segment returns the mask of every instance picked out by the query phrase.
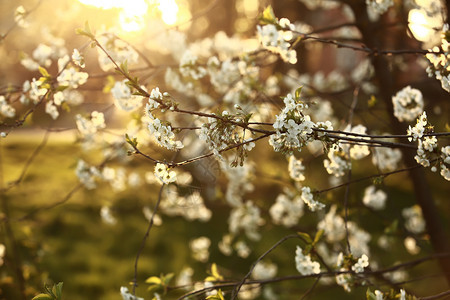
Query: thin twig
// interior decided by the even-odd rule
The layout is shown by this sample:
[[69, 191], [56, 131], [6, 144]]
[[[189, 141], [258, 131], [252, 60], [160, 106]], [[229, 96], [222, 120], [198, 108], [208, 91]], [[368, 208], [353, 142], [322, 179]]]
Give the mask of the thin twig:
[[245, 282], [251, 275], [254, 269], [259, 262], [266, 256], [281, 244], [287, 240], [294, 238], [300, 238], [300, 236], [296, 234], [292, 234], [287, 236], [286, 236], [281, 239], [265, 252], [253, 263], [249, 271], [239, 283], [234, 288], [232, 293], [231, 300], [235, 300], [242, 286]]
[[163, 188], [165, 187], [165, 183], [163, 183], [159, 191], [159, 193], [157, 201], [151, 217], [145, 234], [140, 247], [136, 255], [134, 267], [134, 277], [132, 282], [133, 286], [133, 295], [135, 295], [135, 290], [138, 285], [137, 283], [138, 267], [138, 262], [141, 254], [145, 246], [146, 241], [149, 236], [149, 234], [154, 222], [154, 218], [158, 210], [162, 197]]

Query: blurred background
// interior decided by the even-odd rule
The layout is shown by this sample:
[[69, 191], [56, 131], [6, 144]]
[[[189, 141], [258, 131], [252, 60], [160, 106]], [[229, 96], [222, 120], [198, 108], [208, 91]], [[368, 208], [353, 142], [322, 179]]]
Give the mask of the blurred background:
[[[109, 130], [121, 129], [134, 117], [114, 107], [112, 96], [103, 90], [110, 76], [122, 80], [111, 71], [103, 71], [99, 63], [97, 49], [89, 49], [87, 38], [75, 34], [75, 28], [82, 28], [87, 20], [94, 32], [108, 29], [141, 52], [151, 64], [162, 68], [148, 68], [148, 63], [141, 59], [132, 66], [148, 90], [163, 85], [165, 68], [178, 65], [169, 52], [173, 49], [223, 32], [226, 36], [244, 38], [250, 49], [258, 43], [255, 37], [258, 15], [271, 3], [277, 17], [287, 17], [307, 32], [347, 21], [345, 10], [313, 10], [302, 1], [232, 0], [130, 0], [124, 1], [68, 0], [16, 1], [0, 0], [0, 34], [5, 35], [0, 42], [0, 94], [21, 90], [24, 81], [40, 76], [38, 71], [26, 69], [21, 62], [42, 44], [52, 47], [68, 49], [68, 55], [75, 48], [84, 50], [89, 81], [79, 89], [84, 99], [83, 103], [61, 112], [60, 118], [55, 121], [46, 114], [43, 106], [38, 107], [22, 126], [0, 141], [0, 178], [3, 188], [26, 172], [19, 185], [1, 194], [2, 206], [0, 239], [5, 248], [0, 264], [0, 299], [20, 299], [16, 274], [18, 265], [22, 266], [28, 300], [43, 289], [44, 284], [64, 282], [64, 299], [120, 299], [120, 286], [128, 286], [134, 275], [134, 261], [148, 223], [149, 211], [156, 203], [159, 187], [156, 183], [144, 183], [146, 174], [153, 171], [153, 165], [135, 157], [130, 163], [132, 170], [142, 178], [141, 183], [129, 184], [129, 189], [117, 192], [105, 183], [94, 190], [79, 189], [74, 170], [79, 159], [89, 155], [93, 161], [100, 160], [97, 154], [83, 152], [78, 142], [74, 114], [84, 114], [96, 110], [104, 112]], [[314, 232], [319, 218], [310, 215], [303, 217], [300, 225], [288, 229], [267, 222], [261, 241], [245, 240], [251, 251], [246, 255], [224, 255], [217, 246], [227, 230], [230, 207], [223, 202], [227, 181], [216, 162], [207, 160], [189, 169], [194, 175], [192, 182], [180, 188], [189, 192], [196, 191], [201, 194], [213, 216], [209, 222], [189, 221], [179, 216], [160, 215], [160, 226], [153, 227], [139, 262], [139, 281], [168, 272], [192, 274], [192, 281], [200, 281], [207, 277], [212, 262], [216, 262], [226, 279], [241, 279], [256, 258], [282, 237], [295, 231]], [[395, 220], [400, 219], [400, 209], [414, 204], [411, 186], [404, 173], [384, 179], [383, 187], [390, 197], [387, 207], [382, 213], [367, 210], [360, 201], [368, 182], [352, 184], [351, 208], [348, 212], [359, 226], [372, 234], [373, 257], [384, 267], [397, 263], [396, 258], [412, 259], [432, 253], [427, 236], [416, 236], [420, 253], [412, 253], [402, 245], [405, 232], [396, 232], [398, 238], [387, 250], [377, 246], [377, 240]], [[260, 144], [250, 158], [259, 158], [252, 178], [256, 188], [247, 195], [263, 208], [263, 218], [270, 219], [268, 209], [289, 179], [285, 157], [273, 153], [268, 143]], [[348, 79], [366, 54], [319, 43], [303, 43], [297, 47], [299, 62], [290, 69], [302, 74], [329, 73], [336, 69]], [[438, 128], [445, 128], [449, 113], [448, 97], [436, 80], [428, 78], [424, 69], [425, 61], [417, 56], [392, 57], [392, 65], [404, 66], [407, 71], [397, 76], [396, 88], [400, 89], [407, 83], [421, 89], [432, 113], [432, 122]], [[443, 25], [442, 8], [433, 16], [428, 6], [432, 1], [415, 1], [420, 4], [404, 16], [403, 22], [409, 22], [409, 38], [400, 42], [395, 37], [396, 26], [386, 31], [395, 38], [387, 39], [386, 45], [428, 49], [441, 41], [438, 29]], [[408, 275], [397, 273], [398, 281], [413, 280], [405, 286], [416, 292], [430, 294], [439, 292], [446, 286], [437, 263], [431, 262], [413, 269]], [[381, 132], [390, 131], [385, 108], [381, 102], [371, 108], [370, 93], [362, 93], [363, 102], [355, 112], [355, 123], [378, 126]], [[296, 241], [289, 241], [269, 256], [269, 260], [278, 265], [277, 277], [297, 274], [294, 261]], [[297, 299], [314, 284], [314, 279], [270, 284], [278, 299]], [[322, 166], [322, 160], [306, 153], [307, 181], [318, 189], [329, 187], [328, 177]], [[448, 185], [437, 174], [428, 174], [436, 200], [443, 212], [449, 212]], [[345, 116], [353, 97], [351, 88], [328, 96], [336, 116]], [[349, 295], [339, 286], [318, 285], [311, 299], [348, 299]], [[203, 236], [209, 237], [210, 245], [207, 260], [195, 258], [191, 241]], [[290, 71], [281, 61], [275, 61], [261, 69], [260, 80]], [[15, 26], [14, 10], [21, 4], [31, 13], [26, 17], [27, 26]], [[184, 33], [170, 45], [164, 45], [161, 38], [169, 29]], [[354, 177], [367, 175], [370, 160], [355, 164]], [[323, 195], [325, 203], [343, 199], [345, 190], [337, 190]], [[137, 294], [151, 300], [146, 284], [140, 284]], [[360, 287], [350, 296], [360, 299], [365, 297], [366, 287]], [[54, 59], [47, 68], [50, 74], [57, 74], [58, 68]], [[172, 292], [166, 299], [175, 299], [186, 291]], [[19, 116], [28, 110], [17, 104], [18, 96], [15, 105]], [[341, 40], [361, 45], [357, 36]], [[282, 96], [293, 87], [280, 84]], [[185, 106], [199, 107], [195, 101], [185, 99]], [[344, 117], [336, 122], [344, 124]], [[173, 95], [176, 91], [165, 88]]]

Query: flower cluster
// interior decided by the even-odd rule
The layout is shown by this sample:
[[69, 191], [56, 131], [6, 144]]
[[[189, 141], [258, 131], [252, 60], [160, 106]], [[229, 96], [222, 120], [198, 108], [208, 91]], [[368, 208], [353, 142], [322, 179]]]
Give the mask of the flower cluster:
[[63, 70], [62, 71], [57, 78], [59, 85], [64, 86], [75, 89], [87, 82], [88, 77], [88, 73], [84, 72], [80, 72], [75, 69], [76, 68], [70, 67], [72, 68], [67, 68]]
[[[164, 196], [161, 202], [161, 211], [165, 214], [169, 216], [181, 216], [189, 221], [198, 220], [202, 222], [206, 222], [210, 220], [213, 213], [204, 205], [204, 201], [201, 195], [198, 191], [194, 191], [187, 195], [180, 195], [177, 190], [177, 186], [169, 186], [165, 188]], [[182, 178], [185, 173], [181, 173], [177, 178], [178, 183], [182, 182]]]
[[[437, 165], [440, 164], [441, 176], [450, 182], [450, 173], [449, 169], [450, 161], [449, 155], [450, 151], [450, 146], [443, 147], [439, 150], [436, 136], [431, 135], [433, 132], [433, 126], [428, 121], [426, 112], [423, 112], [421, 116], [417, 120], [416, 125], [413, 127], [409, 126], [407, 133], [410, 137], [408, 137], [409, 141], [418, 141], [417, 153], [415, 159], [418, 163], [425, 167], [430, 167], [433, 172], [437, 172]], [[435, 164], [431, 165], [434, 157], [435, 159]]]
[[126, 287], [121, 287], [120, 289], [120, 293], [122, 297], [123, 300], [144, 300], [144, 298], [138, 297], [129, 292], [128, 288]]
[[74, 49], [71, 57], [74, 64], [79, 67], [82, 68], [84, 68], [85, 67], [85, 63], [84, 58], [78, 50], [79, 49]]
[[352, 270], [357, 273], [361, 273], [365, 270], [363, 269], [369, 266], [368, 256], [364, 254], [358, 259], [358, 261], [352, 266]]
[[76, 123], [77, 127], [82, 137], [86, 139], [91, 139], [98, 130], [106, 127], [103, 113], [95, 111], [94, 110], [91, 114], [89, 119], [84, 117], [79, 114], [75, 115]]
[[295, 27], [287, 18], [282, 18], [275, 24], [269, 24], [261, 26], [259, 24], [257, 27], [257, 35], [260, 41], [264, 48], [274, 53], [279, 54], [284, 61], [293, 64], [297, 63], [297, 55], [296, 50], [290, 49], [291, 45], [289, 41], [293, 40], [293, 35], [292, 31], [295, 31]]
[[229, 230], [233, 235], [237, 235], [242, 229], [250, 240], [260, 240], [260, 234], [258, 228], [259, 226], [263, 225], [264, 221], [260, 215], [260, 209], [256, 206], [250, 200], [245, 203], [237, 207], [233, 208], [230, 214], [228, 222], [229, 226]]
[[36, 80], [36, 78], [33, 78], [31, 82], [27, 80], [23, 83], [22, 94], [20, 98], [21, 103], [26, 104], [29, 102], [29, 99], [35, 104], [39, 102], [42, 96], [43, 96], [48, 93], [48, 89], [42, 86], [43, 82], [39, 80]]
[[100, 178], [101, 177], [101, 173], [100, 172], [97, 168], [93, 166], [89, 166], [85, 161], [81, 160], [79, 160], [77, 164], [76, 171], [76, 175], [79, 179], [82, 184], [88, 189], [92, 189], [96, 188], [96, 179]]
[[314, 211], [323, 209], [325, 206], [324, 204], [319, 202], [315, 200], [310, 188], [308, 187], [302, 187], [301, 192], [302, 190], [301, 198], [304, 202], [308, 206], [310, 210], [314, 212]]
[[176, 172], [174, 171], [170, 171], [170, 170], [166, 165], [161, 163], [157, 163], [155, 167], [154, 172], [155, 175], [162, 183], [167, 184], [171, 183], [176, 181]]
[[26, 28], [30, 25], [29, 24], [25, 19], [28, 13], [25, 9], [23, 5], [21, 5], [17, 7], [14, 13], [14, 20], [19, 27]]
[[418, 205], [414, 205], [414, 206], [407, 208], [402, 209], [402, 214], [405, 219], [405, 226], [407, 230], [413, 233], [419, 234], [425, 231], [425, 222], [422, 215], [422, 211], [420, 207]]
[[302, 160], [300, 160], [296, 159], [294, 155], [289, 156], [289, 163], [288, 168], [289, 174], [292, 179], [296, 181], [304, 181], [305, 179], [304, 172], [305, 168], [302, 163]]
[[224, 120], [217, 118], [208, 118], [208, 123], [203, 124], [201, 127], [201, 131], [199, 135], [199, 139], [206, 142], [210, 150], [212, 150], [215, 156], [219, 158], [222, 158], [220, 151], [228, 147], [229, 146], [240, 142], [239, 137], [236, 131], [236, 126], [230, 122], [235, 118], [227, 112], [229, 111], [223, 111], [221, 116]]
[[198, 80], [204, 77], [207, 73], [206, 69], [203, 67], [197, 65], [197, 59], [199, 58], [190, 51], [188, 49], [183, 55], [180, 60], [180, 67], [179, 65], [180, 72], [184, 77], [188, 77], [193, 79], [194, 80]]
[[317, 262], [312, 261], [310, 255], [304, 255], [301, 247], [297, 246], [296, 250], [295, 261], [297, 271], [301, 274], [304, 275], [319, 274], [320, 272], [320, 264]]
[[386, 193], [381, 190], [375, 190], [375, 186], [371, 185], [365, 189], [363, 200], [363, 202], [366, 206], [371, 208], [375, 210], [379, 210], [384, 209], [387, 196]]
[[400, 121], [412, 121], [416, 118], [423, 112], [424, 104], [422, 93], [417, 89], [411, 88], [409, 85], [398, 92], [392, 99], [395, 117]]
[[259, 261], [254, 268], [252, 273], [252, 277], [256, 280], [263, 280], [273, 278], [276, 276], [277, 270], [278, 269], [276, 264], [268, 262], [263, 261]]
[[269, 142], [276, 152], [281, 152], [291, 154], [295, 150], [300, 151], [303, 146], [307, 145], [307, 143], [313, 140], [312, 134], [316, 124], [312, 122], [309, 115], [303, 115], [302, 110], [304, 108], [304, 104], [302, 103], [291, 94], [289, 94], [283, 99], [285, 106], [279, 115], [276, 116], [276, 120], [273, 126], [276, 131], [276, 133], [270, 137]]
[[[162, 121], [154, 116], [148, 109], [147, 114], [149, 117], [148, 129], [155, 138], [157, 142], [160, 146], [165, 148], [169, 150], [176, 151], [182, 149], [184, 146], [182, 142], [175, 139], [175, 134], [172, 129], [170, 122]], [[146, 108], [149, 108], [148, 104]]]
[[368, 13], [372, 20], [377, 20], [379, 16], [383, 14], [388, 11], [389, 8], [394, 5], [394, 1], [392, 0], [366, 0], [367, 9]]
[[[97, 34], [97, 39], [99, 43], [106, 51], [109, 55], [116, 63], [121, 64], [125, 62], [129, 65], [133, 64], [137, 62], [139, 57], [138, 53], [130, 46], [125, 42], [117, 37], [113, 32], [105, 32]], [[98, 48], [98, 58], [99, 64], [102, 70], [106, 72], [114, 69], [115, 67], [114, 63], [110, 59], [104, 52], [102, 49]]]
[[275, 224], [280, 224], [286, 227], [290, 227], [296, 225], [299, 219], [303, 214], [303, 210], [304, 204], [303, 199], [299, 196], [289, 197], [291, 195], [283, 194], [279, 194], [277, 198], [275, 203], [271, 206], [269, 212], [272, 219]]
[[429, 61], [431, 65], [427, 69], [428, 76], [431, 77], [435, 76], [435, 78], [441, 82], [442, 88], [448, 92], [450, 92], [450, 65], [449, 61], [450, 57], [450, 45], [449, 40], [450, 32], [448, 24], [444, 24], [442, 31], [442, 38], [440, 47], [437, 46], [429, 50], [435, 53], [428, 53], [426, 56]]
[[[342, 144], [341, 142], [340, 146], [343, 150], [345, 153], [349, 153], [351, 158], [355, 160], [359, 160], [369, 155], [370, 154], [369, 147], [365, 145], [356, 145]], [[344, 131], [358, 134], [366, 134], [367, 129], [364, 125], [359, 125], [352, 127], [349, 124], [344, 130]], [[361, 139], [370, 140], [370, 138], [368, 137], [358, 137]]]
[[2, 115], [7, 118], [11, 118], [15, 116], [15, 109], [7, 102], [5, 97], [2, 95], [0, 95], [0, 115]]
[[393, 171], [397, 169], [398, 165], [402, 158], [402, 154], [400, 150], [391, 148], [379, 147], [373, 147], [372, 150], [372, 163], [382, 171]]
[[209, 257], [209, 248], [211, 244], [211, 243], [210, 239], [204, 236], [197, 238], [190, 241], [190, 243], [189, 243], [193, 258], [196, 260], [204, 263], [208, 261]]
[[337, 177], [341, 177], [344, 176], [345, 172], [351, 168], [351, 162], [346, 152], [344, 152], [342, 148], [335, 144], [334, 143], [328, 151], [327, 157], [329, 158], [324, 160], [324, 166], [329, 174], [333, 175]]
[[115, 83], [111, 90], [111, 93], [114, 99], [114, 104], [119, 108], [125, 111], [134, 111], [142, 105], [142, 97], [133, 95], [130, 87], [126, 84], [127, 80], [123, 80]]

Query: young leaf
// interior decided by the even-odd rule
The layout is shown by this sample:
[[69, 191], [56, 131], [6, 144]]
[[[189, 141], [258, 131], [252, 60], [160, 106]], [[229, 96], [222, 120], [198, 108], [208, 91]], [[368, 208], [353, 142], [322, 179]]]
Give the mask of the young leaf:
[[297, 101], [300, 97], [301, 92], [302, 88], [303, 87], [300, 87], [296, 89], [295, 94], [295, 98]]
[[51, 295], [45, 294], [39, 294], [32, 298], [32, 300], [52, 300], [55, 299], [50, 296]]
[[50, 77], [50, 75], [46, 69], [40, 66], [39, 67], [38, 69], [41, 74], [45, 77]]
[[206, 299], [211, 300], [225, 300], [223, 294], [221, 290], [219, 289], [216, 295], [212, 295], [207, 297]]
[[151, 277], [149, 277], [145, 282], [149, 284], [155, 285], [159, 285], [163, 282], [162, 281], [159, 277], [153, 276]]
[[58, 284], [54, 285], [53, 290], [53, 291], [56, 296], [58, 300], [61, 299], [62, 295], [63, 282], [59, 282]]
[[270, 5], [266, 7], [266, 8], [263, 12], [262, 16], [260, 18], [261, 23], [264, 24], [271, 24], [276, 23], [276, 18], [271, 5]]
[[314, 240], [312, 244], [314, 245], [318, 243], [323, 235], [324, 234], [324, 230], [322, 229], [318, 231], [315, 236]]
[[309, 234], [301, 232], [297, 232], [298, 235], [304, 239], [307, 244], [311, 244], [312, 242], [312, 240], [310, 236], [309, 235]]

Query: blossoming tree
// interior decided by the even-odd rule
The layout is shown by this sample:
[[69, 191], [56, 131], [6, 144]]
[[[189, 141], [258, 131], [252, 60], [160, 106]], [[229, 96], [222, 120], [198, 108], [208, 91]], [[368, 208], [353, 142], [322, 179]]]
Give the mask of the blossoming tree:
[[[449, 295], [444, 288], [450, 284], [450, 243], [446, 212], [450, 208], [445, 194], [450, 178], [450, 152], [448, 122], [450, 80], [449, 53], [450, 31], [446, 23], [448, 3], [441, 1], [347, 0], [249, 1], [256, 5], [252, 16], [244, 1], [192, 1], [191, 18], [185, 23], [167, 27], [156, 16], [132, 42], [115, 27], [97, 26], [90, 19], [76, 31], [81, 45], [69, 48], [65, 40], [47, 30], [32, 51], [20, 54], [20, 68], [29, 69], [31, 76], [19, 84], [8, 84], [8, 73], [0, 81], [0, 126], [3, 143], [25, 128], [39, 127], [28, 121], [41, 110], [48, 116], [40, 117], [51, 121], [45, 132], [76, 130], [78, 144], [83, 153], [73, 169], [80, 183], [60, 200], [44, 207], [28, 208], [25, 214], [16, 220], [11, 217], [9, 192], [19, 188], [31, 163], [39, 165], [37, 154], [46, 143], [47, 135], [31, 156], [20, 177], [1, 186], [3, 214], [2, 221], [7, 242], [0, 244], [0, 254], [10, 263], [5, 265], [18, 291], [14, 297], [29, 299], [29, 285], [21, 260], [13, 258], [19, 252], [14, 236], [14, 222], [25, 222], [35, 215], [64, 204], [78, 191], [84, 189], [95, 194], [98, 187], [109, 185], [115, 193], [150, 185], [153, 190], [153, 205], [142, 207], [149, 224], [142, 236], [142, 244], [135, 249], [134, 277], [124, 279], [117, 291], [125, 299], [295, 299], [316, 294], [318, 298], [324, 288], [335, 287], [353, 296], [365, 294], [368, 299], [438, 299]], [[192, 258], [204, 264], [205, 275], [195, 274], [191, 267], [180, 270], [161, 270], [164, 274], [142, 278], [139, 262], [147, 244], [159, 242], [152, 238], [153, 225], [164, 226], [161, 218], [183, 217], [187, 228], [191, 222], [209, 222], [226, 211], [227, 228], [213, 236], [199, 236], [189, 242]], [[0, 38], [6, 46], [14, 35], [27, 31], [44, 3], [33, 7], [20, 6], [9, 12], [15, 21]], [[415, 265], [439, 263], [438, 282], [428, 291], [412, 284]], [[197, 35], [186, 30], [186, 24], [214, 23], [216, 13], [233, 5], [234, 14], [226, 15], [228, 33], [203, 29]], [[247, 258], [244, 274], [233, 264], [228, 265], [210, 260], [212, 248], [226, 256]], [[119, 226], [110, 203], [101, 207], [100, 216], [107, 224]], [[427, 39], [418, 38], [420, 30], [413, 15], [430, 17]], [[61, 299], [62, 284], [58, 284], [33, 299]], [[101, 97], [102, 109], [92, 109], [86, 103], [90, 97]], [[285, 249], [289, 259], [275, 263], [278, 249]], [[149, 12], [165, 2], [144, 1]], [[267, 242], [267, 235], [275, 229], [278, 235], [274, 243]], [[209, 3], [196, 12], [194, 3]], [[74, 126], [55, 126], [60, 119]], [[121, 114], [114, 120], [111, 110]], [[147, 293], [137, 286], [149, 287]]]

